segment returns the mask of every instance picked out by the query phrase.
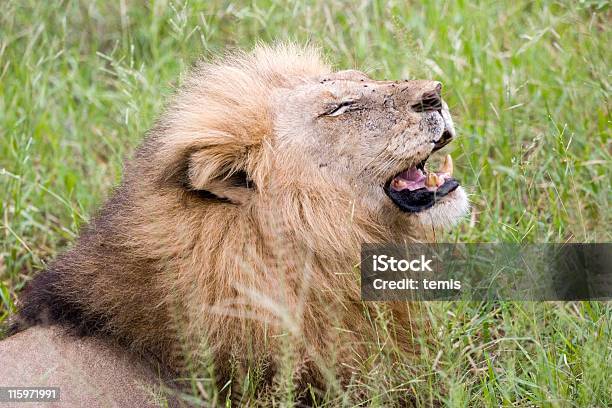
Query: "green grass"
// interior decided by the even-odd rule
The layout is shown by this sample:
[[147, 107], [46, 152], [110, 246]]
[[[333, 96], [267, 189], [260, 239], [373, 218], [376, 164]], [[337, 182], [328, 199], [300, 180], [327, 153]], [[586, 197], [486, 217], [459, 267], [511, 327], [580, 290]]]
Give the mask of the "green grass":
[[[318, 43], [335, 66], [360, 68], [376, 78], [434, 78], [443, 82], [445, 95], [455, 118], [460, 139], [454, 144], [457, 173], [469, 190], [473, 208], [471, 217], [439, 240], [471, 242], [607, 242], [612, 241], [610, 104], [611, 10], [607, 1], [536, 2], [517, 0], [508, 3], [465, 0], [454, 2], [355, 1], [313, 0], [298, 4], [273, 0], [240, 2], [20, 1], [4, 0], [0, 22], [0, 324], [15, 310], [19, 290], [45, 263], [74, 240], [77, 231], [120, 179], [122, 159], [132, 151], [161, 109], [183, 72], [200, 56], [208, 57], [229, 47], [249, 47], [258, 41], [291, 40]], [[387, 406], [402, 393], [416, 394], [416, 404], [427, 407], [437, 401], [448, 406], [500, 406], [603, 407], [612, 405], [612, 306], [608, 303], [480, 303], [431, 303], [423, 307], [431, 319], [432, 339], [424, 344], [416, 361], [399, 369], [386, 367], [382, 355], [354, 388], [368, 397], [367, 406]], [[328, 405], [351, 406], [356, 391], [352, 389], [328, 395]], [[293, 399], [289, 381], [284, 381], [272, 397], [278, 406]], [[245, 398], [253, 398], [255, 386], [247, 381]], [[197, 388], [192, 398], [204, 398]]]

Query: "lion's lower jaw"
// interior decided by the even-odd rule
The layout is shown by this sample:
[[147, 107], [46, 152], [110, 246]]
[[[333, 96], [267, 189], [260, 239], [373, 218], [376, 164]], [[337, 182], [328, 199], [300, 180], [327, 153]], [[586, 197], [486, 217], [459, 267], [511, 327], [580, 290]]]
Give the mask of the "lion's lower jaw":
[[470, 207], [465, 190], [461, 186], [438, 202], [431, 208], [414, 215], [422, 225], [444, 228], [448, 228], [454, 225], [463, 217], [468, 214]]

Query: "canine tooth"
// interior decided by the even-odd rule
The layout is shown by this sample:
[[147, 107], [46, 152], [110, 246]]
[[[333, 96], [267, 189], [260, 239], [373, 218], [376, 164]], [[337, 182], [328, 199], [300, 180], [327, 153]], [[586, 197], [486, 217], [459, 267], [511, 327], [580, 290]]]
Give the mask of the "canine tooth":
[[425, 185], [430, 188], [437, 187], [438, 182], [436, 173], [431, 172], [429, 173], [428, 173], [425, 181]]
[[445, 160], [441, 169], [441, 172], [446, 173], [452, 176], [453, 172], [453, 163], [452, 158], [450, 154], [446, 154]]

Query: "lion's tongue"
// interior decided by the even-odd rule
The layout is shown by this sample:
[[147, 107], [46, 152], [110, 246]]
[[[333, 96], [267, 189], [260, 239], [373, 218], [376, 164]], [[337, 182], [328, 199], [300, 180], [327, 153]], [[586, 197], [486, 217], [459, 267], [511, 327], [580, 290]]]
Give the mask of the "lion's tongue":
[[392, 181], [391, 185], [396, 191], [400, 191], [406, 189], [413, 191], [421, 188], [425, 187], [425, 183], [426, 177], [422, 170], [421, 170], [416, 167], [413, 167], [403, 172], [398, 174]]

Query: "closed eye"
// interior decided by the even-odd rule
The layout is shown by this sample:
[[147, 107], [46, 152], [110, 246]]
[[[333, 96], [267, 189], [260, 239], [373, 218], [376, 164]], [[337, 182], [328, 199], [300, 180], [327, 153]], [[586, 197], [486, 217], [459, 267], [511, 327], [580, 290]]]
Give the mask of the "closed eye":
[[331, 110], [329, 110], [323, 114], [324, 116], [335, 117], [341, 115], [347, 111], [348, 111], [351, 106], [355, 104], [356, 101], [352, 100], [346, 100], [348, 101], [344, 101], [339, 104], [334, 106]]

